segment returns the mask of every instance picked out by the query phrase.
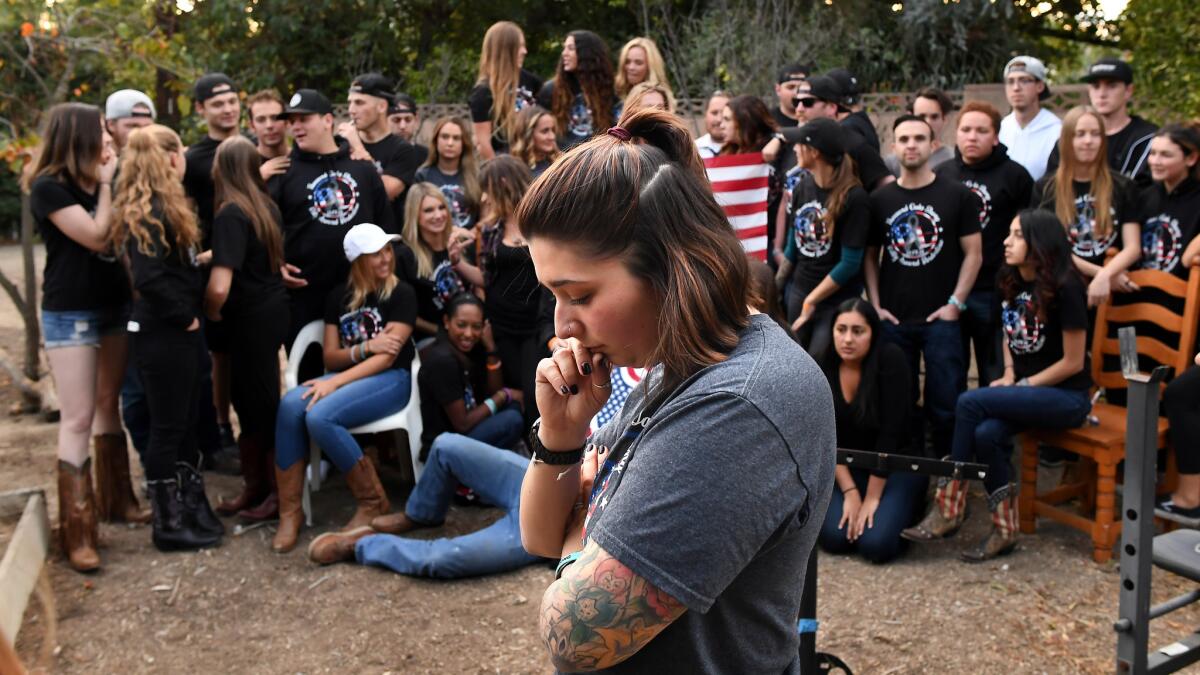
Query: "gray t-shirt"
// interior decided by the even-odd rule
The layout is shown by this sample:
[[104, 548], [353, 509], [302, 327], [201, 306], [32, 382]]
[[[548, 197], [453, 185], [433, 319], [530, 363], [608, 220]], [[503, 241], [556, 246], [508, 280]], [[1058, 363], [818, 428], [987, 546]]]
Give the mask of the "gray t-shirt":
[[592, 442], [612, 449], [589, 507], [586, 535], [650, 584], [680, 601], [688, 610], [633, 657], [604, 672], [771, 673], [798, 672], [798, 636], [796, 627], [807, 562], [823, 520], [833, 485], [835, 461], [835, 420], [830, 387], [814, 362], [769, 316], [754, 315], [728, 360], [696, 373], [646, 420], [646, 396], [662, 379], [658, 367], [631, 393], [619, 416], [596, 433]]

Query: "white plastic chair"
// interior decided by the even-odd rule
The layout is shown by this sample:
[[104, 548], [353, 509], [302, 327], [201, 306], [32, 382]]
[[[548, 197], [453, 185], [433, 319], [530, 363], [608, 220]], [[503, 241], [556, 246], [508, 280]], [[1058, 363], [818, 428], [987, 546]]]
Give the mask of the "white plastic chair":
[[[409, 402], [401, 411], [380, 419], [349, 430], [353, 434], [370, 434], [406, 430], [408, 439], [408, 449], [413, 470], [414, 481], [418, 480], [423, 470], [424, 463], [420, 461], [420, 452], [423, 423], [420, 410], [420, 399], [418, 376], [421, 365], [419, 352], [414, 351], [414, 357], [410, 366], [411, 382]], [[314, 320], [303, 327], [292, 344], [285, 372], [285, 383], [288, 391], [299, 385], [299, 367], [306, 350], [314, 345], [323, 346], [324, 321]], [[308, 525], [312, 526], [311, 492], [320, 490], [322, 474], [320, 470], [321, 450], [315, 443], [311, 443], [311, 458], [305, 477], [302, 505]]]

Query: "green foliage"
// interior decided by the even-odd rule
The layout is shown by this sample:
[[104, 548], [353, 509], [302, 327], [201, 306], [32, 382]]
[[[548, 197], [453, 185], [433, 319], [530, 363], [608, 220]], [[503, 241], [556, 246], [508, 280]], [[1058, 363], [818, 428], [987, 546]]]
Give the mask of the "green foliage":
[[1200, 42], [1200, 5], [1194, 0], [1130, 0], [1122, 21], [1121, 45], [1132, 52], [1141, 107], [1159, 111], [1158, 118], [1163, 122], [1200, 117], [1200, 52], [1195, 48]]

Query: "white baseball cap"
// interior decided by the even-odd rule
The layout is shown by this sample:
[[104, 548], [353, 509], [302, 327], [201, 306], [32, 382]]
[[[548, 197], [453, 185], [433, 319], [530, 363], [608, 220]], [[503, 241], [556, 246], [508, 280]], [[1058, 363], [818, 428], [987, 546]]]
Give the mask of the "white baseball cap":
[[[113, 93], [106, 99], [105, 112], [105, 119], [112, 120], [131, 117], [147, 117], [154, 120], [156, 116], [155, 106], [149, 96], [140, 91], [131, 89], [123, 89]], [[149, 113], [135, 110], [137, 107], [145, 107]]]
[[353, 226], [344, 237], [343, 246], [346, 257], [351, 262], [363, 254], [375, 254], [391, 242], [401, 240], [400, 236], [386, 233], [379, 226], [369, 223], [364, 223]]

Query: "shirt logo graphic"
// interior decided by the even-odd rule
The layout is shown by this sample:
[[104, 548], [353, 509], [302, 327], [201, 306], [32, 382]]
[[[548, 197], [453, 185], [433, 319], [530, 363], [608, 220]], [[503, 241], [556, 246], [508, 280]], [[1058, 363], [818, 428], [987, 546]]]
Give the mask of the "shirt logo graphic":
[[1020, 355], [1032, 354], [1041, 350], [1045, 343], [1045, 325], [1038, 319], [1036, 308], [1029, 292], [1021, 292], [1011, 304], [1007, 301], [1002, 302], [1002, 311], [1001, 316], [1003, 329], [1008, 339], [1009, 347], [1013, 354]]
[[342, 347], [356, 345], [374, 337], [383, 331], [385, 324], [382, 316], [377, 307], [369, 306], [364, 307], [345, 313], [339, 317], [339, 339]]
[[1142, 240], [1143, 259], [1142, 268], [1171, 272], [1178, 265], [1182, 250], [1182, 234], [1178, 219], [1164, 213], [1150, 218], [1143, 223]]
[[[1074, 254], [1084, 258], [1089, 258], [1101, 255], [1115, 242], [1117, 234], [1115, 226], [1104, 238], [1097, 239], [1095, 225], [1096, 221], [1095, 214], [1094, 199], [1090, 193], [1076, 197], [1075, 204], [1076, 216], [1075, 220], [1068, 228], [1068, 238]], [[1115, 209], [1109, 208], [1115, 224], [1116, 215]]]
[[468, 207], [465, 192], [461, 186], [453, 184], [444, 184], [439, 187], [448, 202], [450, 207], [451, 217], [455, 225], [462, 228], [470, 228], [471, 224], [472, 216]]
[[357, 181], [348, 173], [340, 171], [330, 171], [319, 176], [305, 187], [309, 193], [310, 206], [309, 211], [311, 216], [322, 224], [336, 226], [347, 224], [353, 220], [360, 207], [360, 193]]
[[809, 258], [819, 258], [825, 255], [830, 251], [832, 242], [825, 225], [824, 217], [826, 210], [818, 200], [812, 200], [800, 206], [793, 219], [793, 231], [795, 243], [799, 254]]
[[940, 217], [932, 206], [913, 203], [909, 203], [896, 211], [888, 220], [888, 235], [887, 250], [892, 261], [908, 267], [918, 267], [929, 264], [933, 261], [944, 247], [944, 230], [940, 223]]
[[594, 126], [592, 112], [585, 104], [581, 95], [576, 97], [575, 101], [570, 110], [567, 128], [568, 133], [573, 136], [584, 137], [591, 136], [594, 132]]
[[992, 210], [992, 200], [987, 186], [982, 183], [972, 180], [964, 180], [963, 184], [975, 194], [979, 199], [981, 203], [981, 209], [979, 219], [981, 230], [988, 227]]

